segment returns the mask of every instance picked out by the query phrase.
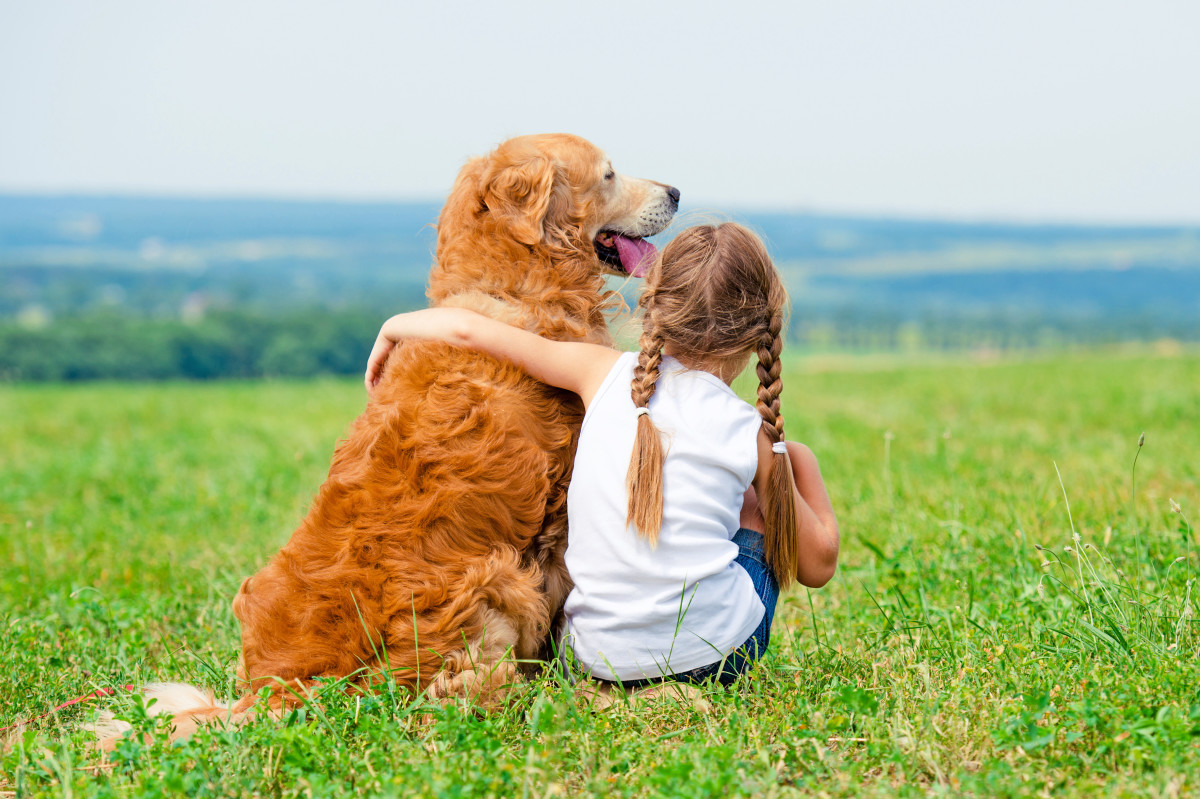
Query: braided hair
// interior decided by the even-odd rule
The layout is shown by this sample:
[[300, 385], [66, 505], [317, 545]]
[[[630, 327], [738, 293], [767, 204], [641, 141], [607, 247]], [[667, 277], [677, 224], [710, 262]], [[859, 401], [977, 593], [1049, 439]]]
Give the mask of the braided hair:
[[659, 431], [651, 420], [648, 411], [648, 404], [655, 391], [663, 354], [664, 342], [661, 333], [654, 328], [652, 313], [645, 316], [638, 361], [634, 369], [631, 393], [635, 407], [639, 409], [635, 442], [626, 481], [629, 502], [627, 522], [633, 524], [652, 545], [656, 545], [662, 522], [663, 500], [663, 447]]
[[768, 565], [782, 588], [790, 583], [797, 566], [797, 518], [794, 489], [794, 476], [784, 440], [784, 420], [780, 410], [780, 396], [782, 389], [780, 353], [782, 349], [782, 313], [776, 311], [762, 337], [757, 352], [757, 375], [759, 379], [756, 408], [763, 419], [763, 428], [772, 444], [772, 460], [768, 478], [768, 492], [763, 499], [766, 528], [764, 542]]
[[732, 364], [740, 370], [752, 352], [757, 355], [759, 383], [757, 409], [763, 419], [763, 430], [774, 446], [767, 496], [762, 497], [766, 528], [764, 540], [768, 564], [782, 588], [791, 582], [796, 572], [797, 525], [792, 468], [784, 442], [784, 424], [780, 409], [783, 316], [787, 293], [763, 243], [750, 230], [734, 223], [689, 227], [665, 247], [650, 271], [638, 306], [643, 311], [643, 331], [630, 394], [638, 411], [637, 430], [627, 478], [629, 502], [627, 519], [650, 544], [656, 544], [662, 523], [664, 454], [661, 437], [649, 414], [649, 402], [654, 393], [665, 346], [693, 364], [717, 371]]

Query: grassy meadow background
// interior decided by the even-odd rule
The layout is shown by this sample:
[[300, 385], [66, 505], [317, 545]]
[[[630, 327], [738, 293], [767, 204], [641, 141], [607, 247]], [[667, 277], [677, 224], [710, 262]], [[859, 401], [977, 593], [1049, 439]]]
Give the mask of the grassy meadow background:
[[[0, 795], [551, 796], [1190, 795], [1200, 790], [1200, 644], [1196, 518], [1200, 495], [1200, 351], [1173, 344], [981, 360], [967, 355], [792, 358], [784, 375], [788, 432], [817, 451], [841, 521], [843, 546], [838, 575], [821, 590], [794, 589], [781, 599], [767, 659], [733, 690], [708, 690], [709, 712], [667, 698], [598, 710], [553, 671], [527, 685], [504, 711], [485, 715], [387, 694], [356, 699], [331, 689], [318, 712], [229, 732], [211, 729], [176, 747], [130, 741], [103, 763], [80, 728], [97, 706], [76, 706], [0, 735]], [[364, 404], [363, 388], [352, 378], [288, 381], [47, 384], [0, 384], [0, 727], [26, 719], [99, 687], [178, 678], [230, 696], [239, 635], [228, 604], [237, 586], [289, 536], [324, 476], [335, 441]], [[97, 701], [150, 730], [128, 697]]]

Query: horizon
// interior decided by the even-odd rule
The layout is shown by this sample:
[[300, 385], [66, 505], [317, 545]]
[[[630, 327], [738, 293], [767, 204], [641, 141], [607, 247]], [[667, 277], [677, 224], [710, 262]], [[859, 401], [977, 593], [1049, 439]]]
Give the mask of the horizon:
[[[1042, 227], [1103, 229], [1200, 230], [1200, 220], [1144, 219], [1118, 220], [1075, 218], [934, 215], [914, 212], [896, 212], [796, 207], [733, 205], [723, 208], [697, 204], [698, 207], [681, 210], [680, 217], [695, 215], [735, 216], [741, 214], [761, 216], [789, 216], [818, 219], [940, 224], [970, 226], [1028, 228]], [[441, 207], [446, 197], [410, 197], [311, 195], [251, 193], [241, 194], [228, 193], [136, 192], [106, 191], [19, 191], [0, 187], [0, 200], [158, 201], [168, 202], [293, 204], [297, 205], [422, 206]]]

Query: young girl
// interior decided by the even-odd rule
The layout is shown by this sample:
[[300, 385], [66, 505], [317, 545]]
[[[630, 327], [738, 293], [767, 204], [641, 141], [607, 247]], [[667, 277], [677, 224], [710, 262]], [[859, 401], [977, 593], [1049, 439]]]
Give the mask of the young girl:
[[[509, 360], [542, 382], [578, 393], [586, 408], [569, 489], [567, 568], [575, 584], [565, 604], [568, 642], [576, 659], [597, 679], [635, 686], [666, 679], [731, 682], [765, 651], [779, 588], [796, 579], [807, 586], [823, 586], [835, 572], [839, 541], [837, 523], [814, 454], [804, 445], [784, 442], [780, 408], [781, 334], [786, 294], [762, 241], [743, 226], [726, 224], [688, 228], [666, 247], [648, 273], [639, 305], [645, 315], [639, 353], [623, 353], [595, 344], [552, 341], [462, 309], [429, 309], [392, 317], [383, 325], [369, 360], [365, 383], [372, 388], [394, 343], [403, 338], [437, 339]], [[759, 380], [757, 411], [737, 397], [728, 385], [746, 366], [755, 353]]]

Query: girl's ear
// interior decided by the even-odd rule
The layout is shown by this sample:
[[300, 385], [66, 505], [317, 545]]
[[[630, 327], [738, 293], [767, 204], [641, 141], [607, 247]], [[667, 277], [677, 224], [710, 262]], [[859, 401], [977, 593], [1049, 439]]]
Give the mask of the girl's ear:
[[494, 161], [482, 175], [480, 189], [482, 203], [496, 221], [507, 227], [514, 239], [523, 244], [532, 246], [542, 242], [544, 230], [543, 226], [553, 193], [557, 169], [553, 161], [537, 153], [516, 161]]

